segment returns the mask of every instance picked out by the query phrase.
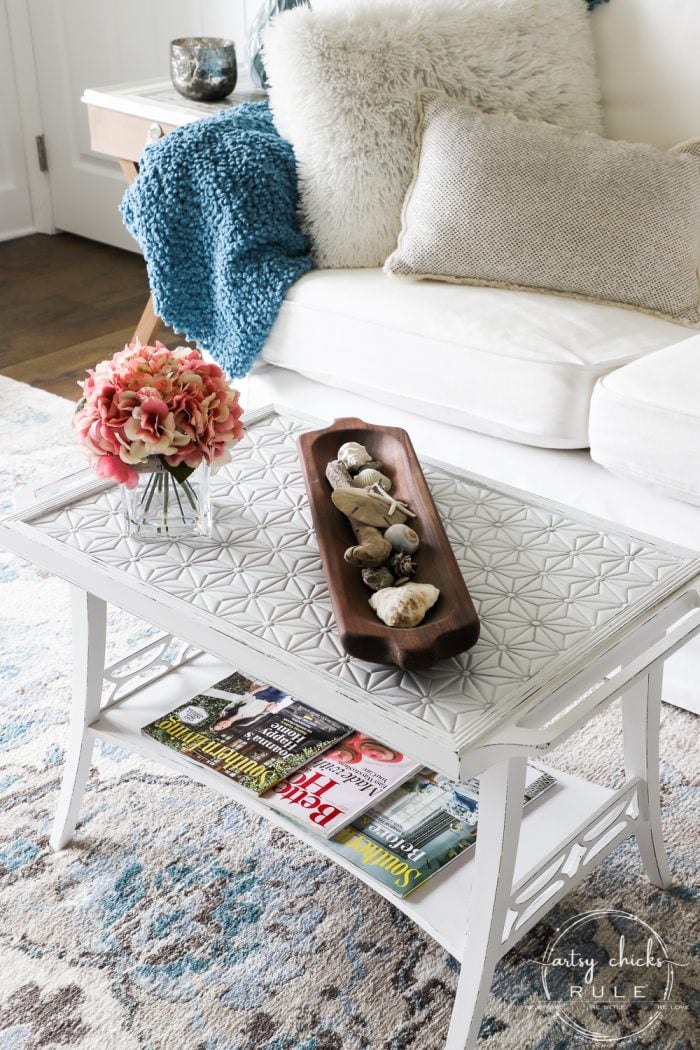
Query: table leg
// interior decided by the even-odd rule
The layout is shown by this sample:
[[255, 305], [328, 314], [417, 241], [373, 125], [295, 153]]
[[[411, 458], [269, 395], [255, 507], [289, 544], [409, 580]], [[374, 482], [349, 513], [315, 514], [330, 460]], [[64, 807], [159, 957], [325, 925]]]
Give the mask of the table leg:
[[500, 762], [488, 769], [480, 778], [479, 794], [478, 835], [476, 842], [468, 928], [459, 983], [446, 1044], [446, 1050], [470, 1050], [477, 1046], [478, 1035], [496, 964], [502, 953], [502, 940], [508, 905], [512, 891], [514, 867], [517, 852], [522, 816], [526, 769], [526, 757]]
[[650, 881], [661, 888], [669, 887], [672, 881], [666, 857], [661, 824], [659, 770], [659, 737], [663, 665], [658, 663], [640, 683], [625, 694], [622, 701], [625, 765], [627, 778], [640, 777], [639, 800], [640, 822], [636, 831], [636, 839], [644, 866]]
[[158, 329], [161, 323], [159, 316], [155, 313], [155, 309], [152, 295], [150, 294], [146, 304], [133, 335], [132, 340], [134, 343], [137, 339], [144, 345], [149, 344], [153, 335]]
[[139, 172], [139, 165], [133, 161], [124, 159], [120, 159], [119, 162], [122, 172], [128, 184], [131, 185], [135, 180]]
[[71, 589], [73, 624], [73, 694], [69, 740], [59, 800], [50, 841], [53, 850], [59, 851], [72, 839], [90, 767], [94, 740], [85, 730], [99, 716], [104, 670], [106, 631], [106, 606], [104, 601], [75, 586]]
[[[148, 344], [156, 330], [160, 327], [161, 320], [155, 311], [152, 294], [150, 294], [132, 338], [132, 342], [138, 340], [143, 344]], [[139, 165], [133, 161], [121, 159], [119, 163], [127, 183], [131, 185], [138, 175]]]

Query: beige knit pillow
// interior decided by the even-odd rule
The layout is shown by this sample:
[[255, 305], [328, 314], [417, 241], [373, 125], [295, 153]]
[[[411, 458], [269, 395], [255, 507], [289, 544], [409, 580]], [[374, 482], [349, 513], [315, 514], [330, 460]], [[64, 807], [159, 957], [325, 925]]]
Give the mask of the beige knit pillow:
[[546, 123], [522, 121], [511, 115], [487, 115], [466, 103], [434, 91], [421, 95], [417, 168], [405, 200], [398, 246], [385, 263], [384, 271], [393, 275], [542, 291], [637, 308], [693, 327], [700, 325], [698, 271], [700, 212], [700, 159], [692, 154], [693, 143], [666, 153], [649, 145], [607, 140], [591, 133], [572, 132]]

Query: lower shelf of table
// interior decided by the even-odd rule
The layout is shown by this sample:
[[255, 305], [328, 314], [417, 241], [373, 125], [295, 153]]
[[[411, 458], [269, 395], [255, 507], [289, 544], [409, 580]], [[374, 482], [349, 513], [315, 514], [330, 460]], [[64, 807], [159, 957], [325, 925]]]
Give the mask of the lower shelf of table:
[[[337, 855], [321, 840], [269, 808], [263, 800], [205, 767], [181, 757], [142, 733], [140, 729], [226, 675], [232, 669], [212, 657], [203, 654], [103, 711], [98, 720], [89, 727], [91, 733], [129, 751], [137, 753], [206, 786], [262, 815], [339, 865], [390, 901], [457, 958], [461, 958], [467, 926], [473, 866], [473, 850], [449, 866], [407, 898], [400, 899], [362, 870]], [[525, 809], [515, 872], [516, 883], [562, 842], [575, 833], [591, 814], [613, 796], [613, 791], [561, 772], [556, 772], [557, 785]]]

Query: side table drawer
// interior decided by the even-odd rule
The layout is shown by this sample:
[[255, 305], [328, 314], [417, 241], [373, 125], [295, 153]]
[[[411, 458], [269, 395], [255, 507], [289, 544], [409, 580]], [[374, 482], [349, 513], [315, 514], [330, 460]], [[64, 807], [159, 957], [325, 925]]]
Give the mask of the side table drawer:
[[94, 150], [117, 158], [138, 162], [145, 145], [169, 133], [176, 126], [95, 106], [87, 105], [91, 144]]

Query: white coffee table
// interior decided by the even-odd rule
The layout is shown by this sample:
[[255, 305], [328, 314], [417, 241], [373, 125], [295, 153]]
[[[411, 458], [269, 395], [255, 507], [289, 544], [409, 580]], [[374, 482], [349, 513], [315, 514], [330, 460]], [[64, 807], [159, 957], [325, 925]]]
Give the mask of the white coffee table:
[[[446, 1045], [451, 1050], [474, 1047], [496, 962], [620, 842], [635, 833], [648, 877], [661, 888], [670, 882], [661, 834], [658, 771], [658, 729], [663, 661], [700, 628], [700, 561], [687, 551], [670, 548], [515, 490], [505, 490], [451, 467], [424, 461], [426, 475], [482, 621], [482, 636], [472, 651], [420, 674], [364, 663], [344, 654], [337, 638], [296, 452], [296, 435], [317, 422], [268, 408], [247, 417], [247, 437], [234, 451], [234, 462], [214, 478], [215, 523], [213, 539], [142, 544], [122, 534], [118, 491], [87, 471], [43, 489], [0, 523], [0, 543], [72, 584], [75, 679], [70, 741], [51, 845], [60, 850], [73, 836], [95, 740], [102, 738], [186, 774], [266, 817], [343, 867], [402, 910], [459, 960], [465, 959]], [[232, 667], [277, 686], [364, 731], [380, 737], [450, 777], [481, 776], [481, 801], [477, 848], [403, 901], [243, 789], [144, 737], [139, 728], [228, 673]], [[557, 786], [521, 815], [526, 759], [542, 756], [622, 694], [626, 782], [614, 791], [559, 773]], [[165, 633], [105, 670], [106, 602], [135, 614]]]

